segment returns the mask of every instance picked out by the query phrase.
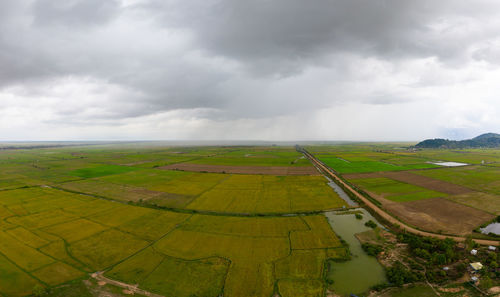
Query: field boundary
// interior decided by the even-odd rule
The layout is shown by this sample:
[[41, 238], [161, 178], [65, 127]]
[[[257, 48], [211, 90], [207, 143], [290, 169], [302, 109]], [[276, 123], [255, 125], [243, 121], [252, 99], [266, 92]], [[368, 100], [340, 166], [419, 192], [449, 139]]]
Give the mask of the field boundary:
[[[399, 220], [384, 210], [352, 188], [348, 183], [344, 181], [331, 169], [325, 165], [303, 148], [298, 147], [298, 150], [302, 152], [309, 160], [321, 168], [326, 173], [332, 177], [334, 181], [344, 187], [364, 203], [364, 205], [370, 209], [391, 225], [396, 226], [402, 230], [418, 235], [427, 237], [431, 237], [439, 239], [443, 239], [450, 238], [456, 241], [461, 242], [466, 241], [465, 237], [453, 235], [449, 236], [416, 229]], [[500, 242], [494, 240], [474, 239], [474, 241], [482, 245], [490, 245], [499, 246]]]

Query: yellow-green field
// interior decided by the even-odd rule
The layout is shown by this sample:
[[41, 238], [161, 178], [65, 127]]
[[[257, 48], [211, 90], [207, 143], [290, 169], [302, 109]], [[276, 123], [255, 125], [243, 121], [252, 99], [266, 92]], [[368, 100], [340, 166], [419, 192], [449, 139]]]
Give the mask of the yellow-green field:
[[165, 296], [272, 296], [316, 296], [325, 293], [324, 263], [327, 259], [344, 258], [348, 254], [323, 215], [313, 212], [341, 208], [347, 204], [328, 186], [325, 177], [304, 175], [282, 176], [247, 174], [221, 174], [162, 170], [157, 167], [177, 162], [263, 166], [302, 166], [311, 164], [291, 148], [176, 148], [112, 147], [91, 147], [26, 150], [18, 150], [0, 154], [0, 277], [0, 296], [28, 296], [36, 287], [47, 288], [55, 292], [63, 285], [81, 288], [75, 280], [88, 279], [91, 272], [103, 271], [106, 277], [131, 284], [138, 284], [139, 288]]
[[[83, 277], [90, 272], [105, 270], [107, 276], [130, 283], [139, 283], [140, 287], [167, 296], [217, 296], [223, 292], [225, 296], [254, 296], [271, 295], [277, 286], [284, 296], [295, 286], [303, 288], [304, 283], [314, 283], [318, 286], [305, 286], [307, 290], [323, 291], [322, 269], [324, 260], [344, 254], [344, 249], [323, 215], [282, 217], [233, 217], [179, 213], [133, 206], [49, 188], [34, 187], [0, 192], [3, 228], [0, 232], [0, 271], [3, 282], [8, 275], [8, 285], [0, 286], [0, 293], [10, 296], [25, 296], [36, 285], [55, 286]], [[26, 213], [18, 215], [8, 211], [15, 206], [26, 209]], [[33, 207], [40, 204], [49, 207]], [[291, 278], [299, 280], [291, 283]]]
[[62, 183], [56, 186], [63, 189], [76, 192], [89, 194], [116, 200], [139, 203], [177, 209], [187, 209], [201, 211], [210, 211], [232, 213], [285, 213], [314, 211], [339, 208], [347, 204], [327, 185], [327, 180], [321, 176], [287, 176], [202, 173], [145, 169], [125, 173]]
[[[347, 206], [321, 175], [282, 175], [213, 173], [166, 170], [162, 166], [179, 163], [233, 166], [310, 166], [310, 162], [290, 147], [169, 147], [128, 144], [128, 145], [73, 147], [0, 151], [0, 296], [28, 296], [36, 288], [46, 288], [53, 292], [85, 291], [85, 282], [93, 272], [102, 271], [105, 277], [129, 284], [137, 284], [139, 288], [165, 296], [326, 296], [325, 262], [331, 259], [346, 259], [350, 254], [320, 212]], [[359, 172], [386, 170], [392, 177], [379, 176], [348, 178], [357, 186], [385, 198], [395, 205], [409, 205], [414, 210], [431, 209], [434, 197], [483, 211], [489, 215], [500, 213], [497, 201], [498, 154], [492, 151], [438, 152], [413, 152], [391, 148], [387, 145], [359, 145], [355, 146], [314, 148], [324, 158], [334, 157], [335, 164], [349, 163], [345, 172]], [[421, 184], [401, 181], [394, 174], [407, 178], [410, 173], [427, 180], [459, 185], [471, 191], [459, 195], [441, 191]], [[476, 165], [457, 168], [439, 168], [426, 162], [438, 160], [447, 161], [467, 160]], [[485, 209], [485, 200], [493, 209]]]

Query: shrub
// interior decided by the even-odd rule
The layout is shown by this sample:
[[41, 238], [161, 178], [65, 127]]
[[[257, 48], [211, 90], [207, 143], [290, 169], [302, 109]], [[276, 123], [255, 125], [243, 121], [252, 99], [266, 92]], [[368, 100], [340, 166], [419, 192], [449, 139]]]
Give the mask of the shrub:
[[418, 274], [412, 272], [405, 267], [401, 262], [397, 261], [393, 266], [387, 269], [386, 274], [389, 281], [391, 283], [397, 286], [401, 286], [404, 284], [418, 281], [419, 280], [423, 278]]
[[376, 228], [377, 226], [377, 224], [371, 220], [370, 220], [366, 222], [365, 225], [366, 226], [372, 228]]
[[382, 246], [368, 243], [363, 243], [362, 246], [363, 250], [369, 255], [371, 256], [375, 256], [375, 257], [383, 251], [383, 250]]

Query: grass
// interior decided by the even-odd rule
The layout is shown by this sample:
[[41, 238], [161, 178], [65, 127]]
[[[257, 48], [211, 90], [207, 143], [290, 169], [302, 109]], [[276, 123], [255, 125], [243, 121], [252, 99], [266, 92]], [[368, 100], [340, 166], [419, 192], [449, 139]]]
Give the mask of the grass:
[[0, 253], [4, 255], [14, 262], [23, 269], [27, 271], [32, 271], [49, 264], [50, 264], [56, 261], [54, 259], [43, 254], [36, 250], [25, 245], [3, 232], [0, 232]]
[[89, 273], [91, 269], [84, 265], [80, 260], [76, 259], [73, 255], [69, 253], [68, 248], [68, 244], [61, 240], [56, 240], [38, 250], [43, 253], [52, 257], [60, 261], [61, 262], [66, 263], [74, 267], [79, 269], [83, 269]]
[[320, 249], [333, 248], [341, 246], [340, 242], [335, 234], [324, 216], [305, 216], [304, 220], [311, 230], [304, 231], [295, 231], [290, 234], [291, 248], [294, 249]]
[[290, 148], [255, 148], [236, 148], [231, 151], [207, 157], [195, 159], [185, 163], [215, 165], [244, 166], [311, 166], [308, 160], [303, 158], [303, 155]]
[[[181, 297], [200, 296], [217, 296], [222, 293], [225, 279], [229, 264], [229, 262], [221, 258], [215, 258], [203, 259], [195, 261], [188, 261], [177, 259], [172, 257], [164, 256], [162, 260], [159, 264], [142, 282], [144, 287], [148, 290], [157, 292], [166, 296], [177, 296]], [[171, 275], [166, 280], [165, 275]]]
[[187, 231], [180, 229], [174, 231], [154, 245], [154, 248], [164, 254], [183, 259], [192, 260], [215, 256], [229, 259], [232, 263], [226, 279], [224, 290], [224, 295], [233, 296], [260, 296], [269, 295], [273, 292], [272, 262], [287, 255], [289, 250], [288, 237], [255, 237], [228, 235], [200, 232]]
[[177, 213], [161, 211], [157, 211], [155, 210], [141, 216], [128, 221], [117, 227], [123, 231], [129, 233], [148, 241], [156, 240], [170, 231], [190, 217], [191, 215], [181, 213]]
[[386, 199], [397, 202], [404, 202], [413, 201], [432, 198], [443, 197], [447, 196], [447, 194], [435, 191], [429, 190], [425, 188], [382, 177], [378, 178], [373, 178], [351, 179], [350, 182], [358, 186], [364, 190], [371, 192], [384, 197]]
[[70, 243], [83, 239], [99, 232], [103, 231], [108, 228], [98, 223], [95, 223], [87, 219], [78, 219], [44, 228], [43, 231], [44, 231], [50, 234], [53, 234], [61, 238]]
[[492, 194], [481, 192], [472, 192], [468, 193], [457, 195], [448, 196], [447, 199], [462, 204], [488, 212], [498, 216], [500, 213], [500, 200], [498, 196]]
[[308, 230], [308, 226], [298, 217], [280, 217], [276, 218], [272, 217], [259, 218], [247, 217], [228, 217], [216, 216], [196, 215], [183, 225], [182, 229], [190, 231], [215, 233], [228, 235], [260, 237], [286, 237], [291, 230]]
[[128, 202], [129, 201], [137, 202], [141, 200], [148, 200], [157, 196], [160, 196], [165, 193], [148, 190], [140, 187], [137, 187], [129, 185], [112, 183], [94, 179], [88, 179], [84, 180], [80, 180], [66, 183], [59, 185], [62, 188], [67, 190], [101, 196], [120, 201]]
[[460, 185], [479, 191], [484, 191], [496, 195], [500, 195], [500, 168], [487, 166], [467, 166], [463, 167], [446, 168], [424, 171], [418, 171], [414, 173], [441, 180]]
[[61, 284], [71, 280], [77, 279], [83, 277], [85, 273], [70, 266], [65, 263], [58, 262], [45, 266], [31, 273], [36, 277], [41, 280], [45, 283], [52, 286]]
[[289, 279], [285, 279], [278, 282], [278, 288], [281, 296], [298, 297], [306, 296], [315, 297], [323, 297], [323, 290], [324, 290], [322, 281], [318, 279], [314, 280], [301, 280]]
[[108, 230], [93, 236], [71, 244], [69, 249], [70, 253], [95, 271], [101, 270], [110, 266], [122, 260], [147, 246], [147, 242], [145, 241], [125, 233], [115, 230]]
[[132, 167], [113, 165], [103, 165], [99, 166], [79, 169], [69, 172], [69, 174], [79, 177], [84, 178], [92, 178], [105, 176], [110, 175], [132, 171], [137, 169]]
[[6, 296], [24, 296], [30, 294], [32, 289], [36, 285], [40, 283], [17, 267], [12, 263], [4, 256], [0, 253], [0, 293]]
[[327, 209], [339, 208], [347, 204], [326, 184], [327, 180], [320, 176], [281, 176], [243, 175], [232, 175], [208, 191], [201, 195], [185, 207], [189, 209], [241, 213], [283, 213], [299, 211], [311, 211]]
[[383, 162], [375, 160], [360, 158], [350, 158], [354, 160], [348, 160], [335, 156], [331, 157], [327, 156], [319, 156], [319, 159], [328, 166], [341, 174], [356, 173], [378, 172], [383, 171], [398, 171], [416, 169], [420, 169], [433, 168], [437, 167], [436, 165], [425, 163], [408, 164], [400, 165], [392, 164], [387, 162]]
[[[290, 234], [296, 232], [311, 232], [318, 236], [324, 231], [313, 229], [325, 227], [314, 223], [314, 216], [303, 219], [299, 217], [233, 217], [184, 214], [120, 204], [57, 190], [44, 188], [9, 191], [18, 198], [13, 200], [7, 193], [2, 193], [9, 206], [22, 206], [40, 201], [53, 201], [58, 208], [37, 209], [35, 213], [13, 214], [4, 206], [2, 212], [9, 216], [6, 223], [10, 228], [1, 234], [0, 252], [48, 286], [55, 286], [81, 277], [85, 273], [112, 267], [111, 274], [123, 280], [138, 280], [142, 288], [165, 294], [174, 290], [175, 296], [206, 295], [216, 295], [224, 290], [224, 294], [230, 296], [268, 295], [274, 291], [274, 262], [290, 254]], [[9, 274], [26, 283], [32, 277], [21, 270], [16, 274], [9, 265]], [[311, 268], [317, 276], [321, 274], [321, 267], [317, 264]], [[275, 180], [266, 179], [265, 184], [271, 188]], [[60, 202], [65, 197], [75, 205]], [[330, 237], [335, 237], [331, 229], [327, 229]], [[27, 292], [37, 283], [34, 279]], [[257, 180], [259, 185], [263, 184], [263, 180]], [[237, 182], [242, 188], [245, 183]], [[325, 223], [324, 217], [318, 216]]]
[[48, 241], [40, 237], [28, 230], [22, 227], [15, 227], [17, 228], [13, 228], [6, 231], [7, 234], [25, 244], [33, 248], [38, 248], [47, 244], [48, 244]]
[[324, 262], [327, 257], [325, 250], [320, 250], [313, 249], [309, 250], [293, 250], [290, 255], [275, 262], [275, 274], [278, 279], [322, 279]]

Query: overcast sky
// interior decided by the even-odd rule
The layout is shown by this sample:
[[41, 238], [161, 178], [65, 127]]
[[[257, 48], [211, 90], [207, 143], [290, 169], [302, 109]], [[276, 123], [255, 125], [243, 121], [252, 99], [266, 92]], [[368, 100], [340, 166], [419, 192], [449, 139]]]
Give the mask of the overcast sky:
[[496, 0], [417, 0], [411, 1], [391, 0], [84, 0], [0, 0], [0, 140], [96, 140], [167, 139], [338, 140], [415, 140], [438, 137], [462, 139], [486, 132], [500, 132], [500, 1]]

